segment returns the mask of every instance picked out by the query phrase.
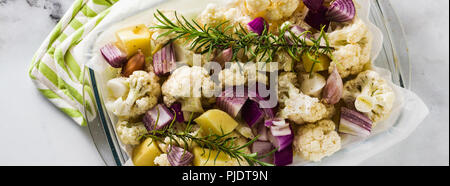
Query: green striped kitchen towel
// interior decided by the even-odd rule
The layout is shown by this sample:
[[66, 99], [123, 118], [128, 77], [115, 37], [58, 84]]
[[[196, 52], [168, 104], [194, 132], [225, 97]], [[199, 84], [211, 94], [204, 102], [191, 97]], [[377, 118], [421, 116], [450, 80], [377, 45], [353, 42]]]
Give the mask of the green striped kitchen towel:
[[74, 121], [83, 126], [87, 125], [87, 117], [91, 118], [95, 117], [94, 99], [89, 84], [84, 76], [86, 68], [83, 63], [78, 63], [73, 55], [74, 50], [80, 41], [97, 26], [109, 12], [110, 7], [119, 0], [75, 0], [75, 1], [40, 47], [33, 58], [31, 66], [29, 70], [29, 75], [37, 87], [39, 91], [64, 113], [71, 117]]

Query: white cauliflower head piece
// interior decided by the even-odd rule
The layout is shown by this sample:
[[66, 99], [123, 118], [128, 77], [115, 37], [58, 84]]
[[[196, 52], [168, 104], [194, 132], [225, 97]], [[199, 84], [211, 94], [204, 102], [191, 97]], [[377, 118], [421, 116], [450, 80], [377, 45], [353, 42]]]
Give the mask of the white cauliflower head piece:
[[392, 110], [395, 99], [395, 94], [392, 88], [385, 79], [382, 78], [376, 71], [369, 70], [359, 74], [356, 78], [345, 83], [344, 87], [343, 100], [351, 107], [367, 115], [375, 124], [386, 119], [389, 115]]
[[315, 124], [308, 124], [300, 127], [297, 132], [294, 139], [294, 147], [296, 152], [300, 154], [301, 157], [307, 160], [317, 162], [321, 161], [325, 157], [330, 156], [341, 149], [341, 138], [335, 130], [336, 127], [333, 121], [329, 120], [322, 120]]
[[269, 21], [278, 21], [284, 18], [291, 16], [301, 3], [297, 0], [245, 0], [245, 4], [246, 12], [251, 16], [255, 18], [258, 17], [263, 17]]
[[[155, 45], [163, 45], [167, 43], [170, 40], [176, 37], [177, 35], [174, 33], [169, 34], [162, 37], [159, 37], [168, 31], [164, 29], [151, 29], [152, 33], [153, 32], [152, 36], [152, 40], [153, 40]], [[166, 18], [172, 22], [172, 23], [177, 24], [176, 14], [174, 13], [177, 11], [173, 10], [160, 10], [166, 17]], [[159, 20], [155, 17], [152, 22], [154, 25], [158, 25], [160, 24]]]
[[202, 12], [200, 14], [197, 19], [198, 22], [202, 25], [206, 24], [213, 27], [223, 23], [223, 22], [228, 21], [228, 23], [236, 27], [240, 25], [245, 25], [251, 21], [251, 19], [248, 15], [244, 15], [241, 10], [239, 6], [231, 7], [226, 7], [212, 3], [212, 4], [207, 5], [206, 9]]
[[109, 91], [108, 99], [106, 103], [107, 110], [119, 117], [133, 118], [141, 115], [152, 108], [157, 104], [158, 98], [161, 94], [161, 90], [159, 82], [159, 78], [152, 72], [148, 73], [144, 71], [136, 71], [128, 78], [118, 78], [110, 80], [107, 84], [107, 87]]
[[295, 85], [297, 80], [297, 76], [293, 73], [285, 73], [280, 75], [279, 80], [279, 96], [281, 105], [283, 106], [279, 114], [283, 118], [288, 119], [292, 121], [297, 124], [303, 124], [306, 122], [310, 123], [318, 121], [331, 116], [335, 109], [329, 108], [325, 105], [321, 103], [319, 99], [311, 97], [300, 92], [300, 91]]
[[171, 165], [168, 159], [168, 155], [166, 154], [161, 154], [161, 155], [156, 157], [154, 160], [154, 164], [158, 166], [171, 166]]
[[124, 120], [119, 120], [119, 121], [116, 126], [116, 130], [119, 137], [122, 143], [126, 145], [139, 145], [140, 143], [139, 137], [147, 133], [147, 130], [142, 122], [136, 123], [129, 123], [128, 121]]
[[233, 86], [250, 85], [257, 82], [265, 84], [267, 84], [268, 80], [268, 77], [263, 73], [258, 71], [257, 66], [255, 63], [242, 63], [234, 62], [232, 63], [227, 63], [230, 64], [230, 65], [219, 73], [219, 80], [221, 83], [222, 87], [224, 86], [229, 87]]
[[335, 47], [336, 49], [333, 53], [333, 60], [330, 66], [329, 70], [330, 74], [334, 69], [336, 64], [339, 72], [342, 78], [345, 78], [351, 75], [356, 75], [364, 70], [364, 68], [370, 61], [372, 42], [372, 37], [370, 32], [368, 28], [365, 24], [361, 19], [355, 19], [353, 23], [347, 26], [332, 32], [328, 35], [329, 41], [331, 46]]
[[201, 101], [201, 97], [211, 97], [214, 95], [216, 87], [214, 82], [210, 77], [208, 72], [204, 68], [197, 66], [190, 67], [188, 66], [182, 66], [174, 71], [169, 77], [167, 81], [163, 84], [162, 89], [162, 93], [164, 97], [164, 101], [167, 106], [171, 105], [177, 100], [181, 101], [183, 107], [183, 111], [196, 112], [203, 112]]

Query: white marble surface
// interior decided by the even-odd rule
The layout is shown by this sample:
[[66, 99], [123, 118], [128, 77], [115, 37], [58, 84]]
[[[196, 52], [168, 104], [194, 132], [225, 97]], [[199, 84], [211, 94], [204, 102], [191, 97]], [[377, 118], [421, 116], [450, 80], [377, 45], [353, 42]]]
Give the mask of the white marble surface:
[[[70, 6], [71, 0], [0, 0], [0, 80], [2, 87], [0, 93], [0, 144], [1, 148], [0, 159], [0, 165], [104, 165], [93, 144], [87, 129], [78, 126], [54, 107], [38, 93], [28, 76], [27, 71], [33, 54], [64, 12]], [[411, 136], [402, 142], [364, 162], [362, 165], [449, 165], [449, 13], [449, 1], [443, 0], [424, 1], [420, 0], [390, 0], [404, 25], [408, 41], [412, 64], [413, 84], [412, 89], [425, 100], [431, 111], [430, 115]]]

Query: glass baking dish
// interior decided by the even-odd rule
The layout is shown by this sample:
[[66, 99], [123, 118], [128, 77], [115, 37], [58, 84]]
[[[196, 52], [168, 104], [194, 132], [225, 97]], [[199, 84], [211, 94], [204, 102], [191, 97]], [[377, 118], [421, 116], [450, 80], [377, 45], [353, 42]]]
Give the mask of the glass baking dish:
[[[372, 3], [370, 13], [370, 19], [381, 31], [384, 37], [382, 49], [379, 55], [373, 62], [375, 66], [387, 69], [392, 73], [392, 81], [397, 85], [404, 88], [409, 89], [411, 82], [411, 66], [408, 53], [408, 49], [406, 43], [402, 26], [397, 17], [391, 5], [388, 0], [372, 0]], [[118, 138], [114, 130], [114, 125], [111, 121], [109, 115], [106, 110], [100, 90], [98, 87], [99, 83], [99, 76], [91, 69], [86, 71], [85, 76], [89, 79], [96, 103], [97, 113], [97, 117], [93, 118], [88, 118], [89, 121], [88, 126], [90, 133], [97, 149], [106, 165], [111, 166], [121, 166], [125, 164], [129, 158], [124, 150], [120, 147]]]

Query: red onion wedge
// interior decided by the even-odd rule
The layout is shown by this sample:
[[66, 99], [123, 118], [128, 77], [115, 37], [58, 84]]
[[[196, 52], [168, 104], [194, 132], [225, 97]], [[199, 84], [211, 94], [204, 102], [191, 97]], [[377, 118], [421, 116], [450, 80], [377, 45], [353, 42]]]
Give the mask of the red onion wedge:
[[356, 136], [365, 137], [366, 137], [370, 136], [372, 128], [372, 122], [369, 118], [369, 117], [359, 112], [343, 107], [341, 109], [341, 118], [339, 128], [339, 132]]
[[308, 11], [304, 21], [308, 24], [313, 28], [320, 30], [321, 30], [323, 26], [325, 31], [328, 30], [328, 29], [330, 22], [326, 17], [327, 8], [322, 6], [318, 11]]
[[259, 104], [253, 101], [249, 100], [248, 100], [242, 109], [242, 117], [245, 122], [250, 126], [248, 127], [252, 127], [256, 124], [258, 124], [263, 121], [265, 115], [263, 110], [259, 108]]
[[159, 51], [153, 56], [153, 66], [155, 74], [159, 76], [163, 76], [166, 75], [176, 68], [176, 62], [174, 49], [172, 44], [168, 44]]
[[277, 120], [272, 120], [272, 126], [270, 126], [270, 130], [272, 135], [276, 137], [284, 136], [288, 136], [292, 134], [292, 132], [290, 126], [285, 120], [279, 119]]
[[[274, 148], [272, 144], [273, 143], [261, 141], [257, 141], [253, 143], [251, 147], [251, 152], [254, 153], [258, 153], [258, 156], [263, 156], [273, 151], [274, 149]], [[259, 160], [268, 163], [273, 164], [274, 156], [272, 153], [271, 155]]]
[[265, 121], [265, 125], [266, 127], [279, 126], [289, 126], [288, 122], [287, 124], [286, 121], [283, 119], [279, 118], [275, 118], [273, 119], [269, 119]]
[[183, 148], [175, 146], [169, 145], [167, 149], [168, 155], [167, 154], [169, 163], [173, 166], [186, 166], [190, 165], [194, 158], [194, 155], [188, 151]]
[[176, 121], [181, 123], [185, 122], [184, 115], [182, 109], [181, 110], [182, 106], [181, 103], [177, 102], [175, 102], [170, 108], [176, 117]]
[[118, 47], [111, 43], [109, 43], [100, 49], [101, 53], [104, 58], [112, 67], [117, 68], [121, 68], [127, 61], [127, 54], [118, 48]]
[[[260, 92], [259, 87], [265, 87], [267, 91], [274, 91], [272, 90], [267, 90], [267, 85], [262, 83], [256, 83], [249, 88], [248, 93], [249, 99], [253, 101], [258, 103], [260, 108], [264, 111], [266, 119], [267, 118], [271, 118], [269, 119], [275, 118], [278, 108], [278, 103], [274, 103], [277, 104], [275, 107], [270, 106], [269, 97], [264, 97], [260, 95], [259, 90]], [[278, 95], [277, 93], [273, 92], [268, 94], [271, 95]]]
[[143, 122], [148, 131], [158, 130], [162, 129], [173, 121], [174, 117], [174, 116], [166, 106], [162, 104], [159, 104], [150, 110], [146, 113], [143, 119]]
[[306, 7], [308, 7], [310, 11], [312, 11], [316, 12], [320, 10], [323, 6], [324, 0], [303, 0], [303, 4], [304, 3]]
[[328, 20], [338, 22], [345, 22], [350, 21], [354, 18], [356, 13], [356, 9], [353, 0], [334, 0], [326, 13], [326, 16]]
[[343, 81], [338, 71], [337, 72], [337, 67], [336, 64], [333, 71], [328, 78], [326, 85], [323, 91], [323, 95], [322, 96], [325, 103], [333, 105], [338, 103], [342, 97], [343, 93]]
[[289, 135], [283, 136], [275, 136], [271, 133], [273, 132], [269, 132], [268, 137], [270, 142], [277, 148], [278, 148], [278, 152], [279, 152], [292, 145], [294, 137], [294, 135], [292, 131], [292, 129], [290, 129], [291, 133]]
[[248, 24], [248, 29], [253, 32], [259, 34], [257, 35], [262, 35], [265, 29], [269, 27], [265, 26], [267, 25], [267, 22], [261, 17], [257, 17], [259, 18], [256, 18], [250, 22]]
[[274, 153], [274, 164], [277, 166], [286, 166], [290, 164], [292, 164], [293, 160], [293, 149], [292, 144], [290, 144], [284, 149], [280, 151]]
[[217, 106], [222, 110], [226, 112], [232, 116], [232, 117], [236, 117], [239, 113], [247, 101], [248, 100], [248, 96], [245, 92], [244, 95], [237, 95], [236, 91], [238, 87], [229, 87], [218, 97], [216, 98]]
[[294, 44], [293, 39], [293, 37], [291, 33], [293, 33], [295, 37], [297, 37], [299, 40], [304, 41], [302, 40], [307, 40], [313, 37], [310, 32], [307, 32], [307, 30], [297, 25], [293, 25], [290, 29], [290, 33], [288, 30], [285, 34], [285, 38], [289, 45], [290, 43], [290, 45]]

